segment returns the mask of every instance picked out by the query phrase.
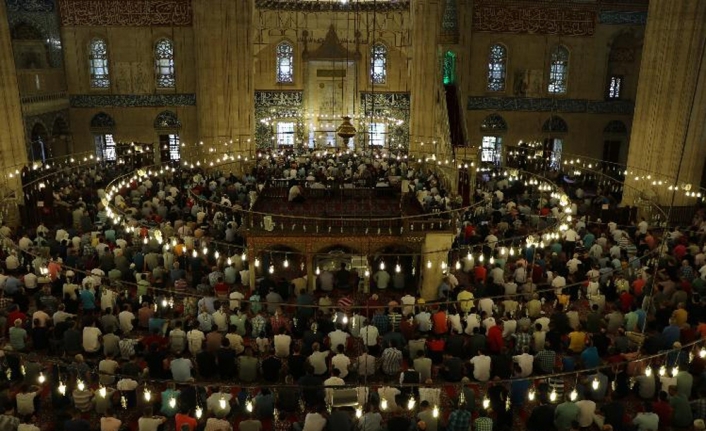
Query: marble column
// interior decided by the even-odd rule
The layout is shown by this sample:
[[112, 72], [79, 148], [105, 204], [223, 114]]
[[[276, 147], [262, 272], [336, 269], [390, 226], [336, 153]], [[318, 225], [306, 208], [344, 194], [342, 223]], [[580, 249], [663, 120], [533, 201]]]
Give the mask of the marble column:
[[[0, 193], [0, 199], [5, 199], [8, 194], [14, 191], [18, 191], [21, 186], [16, 170], [22, 164], [28, 161], [25, 135], [20, 98], [9, 25], [5, 2], [0, 0], [0, 167], [2, 171], [0, 185], [3, 190]], [[19, 223], [19, 212], [15, 204], [10, 207], [2, 207], [6, 211], [3, 215], [5, 223], [13, 225]], [[23, 195], [20, 191], [16, 196], [18, 203], [22, 202]]]
[[254, 60], [253, 41], [254, 0], [192, 0], [194, 19], [193, 25], [196, 55], [198, 124], [199, 128], [199, 138], [205, 148], [202, 155], [211, 147], [234, 154], [246, 154], [254, 145]]
[[[431, 142], [435, 136], [435, 113], [430, 111], [437, 105], [436, 99], [441, 77], [440, 64], [438, 52], [441, 27], [441, 20], [444, 4], [439, 0], [412, 0], [410, 7], [411, 23], [411, 41], [412, 49], [410, 71], [411, 104], [410, 109], [410, 150], [412, 154], [425, 151], [429, 152], [433, 147]], [[425, 145], [421, 146], [421, 141], [425, 141]], [[438, 78], [439, 82], [433, 83]]]
[[[422, 278], [421, 297], [428, 301], [437, 299], [437, 293], [438, 287], [444, 276], [442, 267], [442, 263], [447, 263], [448, 253], [452, 245], [454, 237], [452, 233], [427, 233], [422, 248], [422, 255], [420, 264]], [[431, 262], [431, 267], [427, 264]]]
[[[628, 171], [624, 204], [631, 205], [638, 204], [641, 198], [656, 198], [660, 204], [669, 205], [672, 199], [672, 192], [666, 187], [673, 185], [691, 184], [691, 191], [697, 191], [706, 157], [706, 59], [703, 52], [706, 41], [706, 2], [690, 0], [657, 0], [650, 2], [645, 37], [628, 158]], [[687, 199], [684, 191], [680, 190], [675, 195], [675, 205], [693, 204], [693, 198]], [[651, 184], [661, 180], [666, 183], [661, 186]]]

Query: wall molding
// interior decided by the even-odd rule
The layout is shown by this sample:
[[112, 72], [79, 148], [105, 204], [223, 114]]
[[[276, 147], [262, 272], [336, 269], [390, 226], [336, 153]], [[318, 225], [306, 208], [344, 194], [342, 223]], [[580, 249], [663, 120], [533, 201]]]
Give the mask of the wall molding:
[[176, 106], [196, 106], [196, 94], [160, 94], [138, 95], [110, 94], [81, 94], [69, 96], [70, 104], [71, 108], [91, 108], [114, 107], [153, 107]]
[[623, 100], [612, 101], [580, 99], [527, 98], [513, 97], [480, 97], [468, 96], [467, 109], [473, 111], [510, 111], [543, 112], [583, 113], [602, 114], [617, 114], [632, 115], [634, 110], [634, 102]]
[[58, 0], [62, 26], [192, 26], [193, 16], [191, 0]]

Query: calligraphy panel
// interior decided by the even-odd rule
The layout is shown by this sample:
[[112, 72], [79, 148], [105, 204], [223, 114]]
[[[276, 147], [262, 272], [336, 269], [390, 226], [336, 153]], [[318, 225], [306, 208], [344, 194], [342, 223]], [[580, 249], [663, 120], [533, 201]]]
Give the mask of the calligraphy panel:
[[61, 25], [66, 26], [190, 26], [192, 22], [192, 9], [190, 0], [58, 0], [61, 16]]
[[483, 5], [473, 9], [473, 30], [481, 32], [500, 32], [522, 34], [539, 34], [569, 36], [591, 36], [595, 34], [596, 18], [596, 12], [592, 10], [522, 6], [504, 5]]

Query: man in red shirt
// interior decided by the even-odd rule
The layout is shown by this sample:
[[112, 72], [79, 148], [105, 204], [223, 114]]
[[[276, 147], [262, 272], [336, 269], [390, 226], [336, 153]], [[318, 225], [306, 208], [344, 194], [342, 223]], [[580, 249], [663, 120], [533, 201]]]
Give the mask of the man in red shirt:
[[196, 419], [188, 415], [188, 410], [183, 407], [181, 412], [175, 415], [175, 423], [177, 431], [195, 431], [198, 425], [198, 423]]
[[497, 324], [488, 329], [487, 336], [488, 349], [490, 353], [495, 354], [500, 354], [504, 346], [504, 340], [502, 336], [503, 328], [503, 324], [502, 320], [498, 320]]
[[668, 396], [667, 392], [660, 390], [659, 399], [653, 403], [653, 411], [658, 415], [659, 419], [659, 430], [666, 430], [670, 429], [671, 421], [673, 413], [673, 409], [667, 400]]

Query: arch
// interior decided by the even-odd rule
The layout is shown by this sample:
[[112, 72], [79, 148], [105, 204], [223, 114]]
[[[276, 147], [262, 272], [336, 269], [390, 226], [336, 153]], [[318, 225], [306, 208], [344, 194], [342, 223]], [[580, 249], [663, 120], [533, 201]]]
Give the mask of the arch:
[[70, 142], [70, 129], [66, 120], [63, 116], [59, 115], [54, 120], [51, 133], [52, 139], [52, 157], [66, 155], [70, 153], [69, 140]]
[[487, 84], [487, 91], [504, 91], [506, 86], [506, 76], [508, 51], [506, 46], [500, 43], [495, 43], [489, 47], [488, 61]]
[[50, 138], [47, 128], [43, 122], [39, 120], [35, 120], [31, 130], [30, 138], [31, 142], [30, 148], [31, 152], [30, 156], [33, 161], [43, 161], [49, 156], [48, 151], [48, 146]]
[[555, 46], [551, 53], [549, 72], [549, 78], [547, 90], [550, 94], [566, 94], [568, 87], [568, 79], [570, 55], [569, 49], [564, 45], [559, 44]]
[[605, 127], [603, 131], [604, 134], [628, 134], [628, 129], [624, 122], [617, 120], [613, 120], [608, 123]]
[[93, 130], [112, 130], [115, 128], [116, 124], [114, 120], [110, 115], [106, 113], [101, 111], [92, 117], [90, 124], [90, 128]]
[[376, 42], [371, 46], [370, 53], [370, 78], [372, 84], [386, 84], [387, 78], [387, 72], [388, 50], [387, 46], [381, 42]]
[[154, 128], [160, 130], [177, 130], [181, 128], [181, 124], [177, 116], [173, 111], [165, 110], [157, 115], [154, 121]]
[[507, 124], [503, 117], [496, 113], [494, 113], [487, 116], [481, 124], [480, 130], [483, 132], [504, 132], [508, 130]]
[[568, 126], [565, 120], [558, 116], [552, 116], [546, 120], [542, 127], [542, 132], [549, 133], [566, 133], [569, 131]]
[[347, 245], [341, 244], [330, 244], [332, 245], [327, 245], [314, 252], [318, 255], [322, 255], [326, 254], [331, 255], [341, 255], [360, 254], [360, 251]]
[[276, 83], [294, 83], [294, 46], [289, 40], [285, 40], [276, 45]]
[[175, 88], [174, 42], [167, 38], [162, 38], [156, 41], [154, 48], [155, 68], [155, 76], [157, 88]]

